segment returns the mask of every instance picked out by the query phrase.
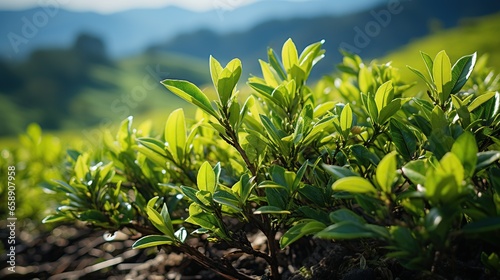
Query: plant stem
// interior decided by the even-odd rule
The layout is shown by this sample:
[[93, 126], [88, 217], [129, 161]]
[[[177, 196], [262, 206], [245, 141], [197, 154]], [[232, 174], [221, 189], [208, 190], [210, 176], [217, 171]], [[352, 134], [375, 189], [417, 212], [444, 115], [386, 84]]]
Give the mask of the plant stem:
[[226, 279], [235, 280], [255, 280], [255, 279], [245, 274], [239, 272], [231, 266], [230, 268], [222, 263], [224, 262], [219, 262], [213, 259], [206, 256], [200, 252], [196, 249], [186, 244], [182, 244], [179, 248], [182, 252], [184, 252], [190, 256], [194, 260], [204, 267], [210, 269], [220, 275]]

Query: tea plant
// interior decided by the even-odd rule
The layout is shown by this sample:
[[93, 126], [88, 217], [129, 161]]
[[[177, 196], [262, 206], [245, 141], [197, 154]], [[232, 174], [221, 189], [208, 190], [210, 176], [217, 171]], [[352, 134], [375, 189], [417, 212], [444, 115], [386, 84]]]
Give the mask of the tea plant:
[[[465, 239], [484, 244], [481, 261], [493, 275], [500, 266], [498, 259], [499, 247], [496, 238], [500, 233], [500, 100], [498, 75], [481, 65], [475, 74], [476, 54], [464, 56], [452, 66], [444, 50], [433, 58], [422, 52], [427, 74], [410, 67], [428, 86], [427, 96], [414, 97], [407, 93], [412, 85], [399, 80], [399, 70], [388, 64], [364, 64], [358, 56], [345, 52], [338, 78], [325, 77], [312, 87], [307, 81], [315, 64], [323, 58], [322, 41], [309, 45], [299, 54], [291, 39], [282, 46], [281, 58], [270, 48], [267, 61], [259, 60], [263, 77], [250, 76], [247, 83], [253, 92], [248, 96], [239, 93], [237, 87], [242, 71], [241, 62], [235, 58], [224, 66], [210, 56], [210, 73], [218, 100], [210, 100], [202, 90], [188, 81], [167, 79], [161, 82], [168, 90], [199, 108], [194, 121], [187, 120], [182, 109], [171, 112], [162, 135], [156, 135], [147, 123], [133, 130], [131, 117], [124, 121], [115, 137], [107, 133], [102, 152], [93, 154], [71, 151], [72, 175], [70, 181], [58, 181], [51, 189], [67, 196], [55, 214], [47, 217], [46, 222], [78, 219], [111, 230], [126, 228], [145, 235], [134, 243], [133, 248], [164, 247], [183, 252], [202, 265], [229, 279], [254, 279], [257, 275], [246, 274], [233, 266], [230, 256], [216, 256], [211, 250], [199, 251], [197, 240], [204, 240], [206, 248], [215, 243], [221, 243], [237, 252], [265, 260], [270, 272], [261, 278], [280, 279], [281, 273], [288, 265], [284, 249], [300, 239], [314, 237], [334, 240], [370, 238], [377, 241], [379, 253], [395, 259], [408, 269], [433, 272], [444, 262], [454, 262], [453, 256]], [[247, 234], [261, 231], [268, 240], [264, 251], [253, 247]]]

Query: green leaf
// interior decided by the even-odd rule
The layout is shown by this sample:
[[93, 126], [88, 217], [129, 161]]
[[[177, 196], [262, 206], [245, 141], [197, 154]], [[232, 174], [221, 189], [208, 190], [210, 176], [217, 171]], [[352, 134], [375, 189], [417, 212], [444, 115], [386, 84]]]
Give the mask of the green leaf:
[[89, 167], [87, 163], [89, 156], [90, 155], [86, 153], [79, 156], [75, 164], [74, 169], [75, 175], [77, 179], [81, 181], [85, 181], [86, 180], [86, 176], [89, 171]]
[[332, 187], [334, 191], [346, 191], [352, 193], [376, 193], [376, 190], [374, 186], [367, 180], [363, 178], [359, 177], [346, 177], [338, 180], [334, 183], [333, 183]]
[[317, 237], [325, 239], [340, 239], [338, 240], [347, 239], [370, 238], [376, 238], [380, 236], [369, 229], [363, 224], [362, 224], [348, 220], [345, 221], [342, 221], [329, 226], [315, 235]]
[[487, 151], [485, 152], [481, 152], [477, 154], [477, 159], [476, 172], [481, 170], [487, 167], [500, 159], [500, 151]]
[[170, 151], [175, 160], [179, 164], [184, 161], [184, 153], [186, 145], [186, 127], [184, 113], [182, 107], [172, 112], [169, 116], [166, 122], [165, 130], [164, 135], [165, 139], [168, 143]]
[[473, 134], [469, 132], [464, 132], [455, 142], [452, 147], [451, 152], [455, 154], [460, 160], [463, 166], [468, 177], [472, 177], [475, 171], [477, 160], [478, 147], [477, 146], [476, 140]]
[[394, 96], [394, 88], [392, 84], [392, 81], [387, 81], [378, 88], [375, 94], [375, 100], [379, 115], [382, 110], [385, 107], [393, 100]]
[[282, 50], [282, 60], [286, 71], [289, 72], [295, 64], [296, 65], [298, 66], [298, 53], [295, 45], [292, 40], [292, 39], [289, 38], [284, 44]]
[[326, 227], [323, 223], [313, 220], [306, 219], [308, 220], [302, 220], [298, 223], [289, 229], [280, 239], [280, 248], [282, 249], [288, 246], [302, 237], [306, 235], [314, 234], [322, 230]]
[[360, 216], [351, 210], [344, 208], [343, 208], [332, 212], [331, 212], [329, 216], [330, 220], [334, 223], [338, 223], [344, 221], [350, 221], [354, 223], [365, 224], [366, 224], [366, 221]]
[[424, 62], [428, 73], [431, 79], [432, 82], [433, 78], [433, 61], [431, 57], [426, 53], [421, 51], [420, 53], [422, 58]]
[[166, 235], [173, 238], [174, 234], [171, 223], [168, 226], [163, 216], [154, 209], [153, 207], [149, 206], [149, 202], [146, 208], [146, 212], [151, 223], [159, 230]]
[[487, 92], [483, 94], [482, 94], [477, 97], [467, 106], [469, 111], [470, 112], [471, 112], [479, 107], [483, 104], [485, 103], [495, 96], [496, 93], [494, 92]]
[[452, 67], [452, 87], [451, 94], [454, 94], [460, 91], [460, 90], [465, 84], [469, 78], [474, 68], [476, 62], [477, 52], [473, 53], [473, 54], [461, 57]]
[[241, 75], [242, 68], [241, 65], [241, 61], [236, 58], [231, 60], [219, 75], [218, 77], [217, 90], [222, 105], [227, 106], [228, 102], [232, 95], [232, 93]]
[[164, 245], [170, 245], [174, 243], [176, 241], [172, 238], [167, 236], [161, 235], [149, 235], [141, 238], [135, 242], [132, 246], [133, 249], [139, 249], [157, 246]]
[[213, 84], [216, 89], [219, 80], [219, 76], [223, 69], [220, 63], [219, 63], [211, 54], [209, 58], [210, 68], [210, 72]]
[[190, 103], [195, 105], [207, 113], [213, 116], [218, 119], [219, 117], [215, 110], [213, 109], [209, 100], [203, 92], [195, 85], [190, 82], [181, 80], [172, 80], [168, 79], [161, 82], [165, 87], [178, 96]]
[[376, 177], [377, 181], [381, 188], [383, 192], [388, 193], [392, 193], [392, 187], [393, 183], [397, 177], [397, 171], [396, 173], [397, 163], [396, 152], [392, 152], [387, 155], [382, 159], [377, 167], [376, 172]]
[[217, 183], [215, 174], [211, 166], [208, 162], [204, 162], [198, 171], [197, 180], [198, 189], [200, 190], [207, 191], [213, 194]]
[[42, 221], [42, 223], [52, 223], [56, 222], [69, 221], [70, 219], [69, 217], [64, 214], [52, 214], [54, 215], [49, 215], [45, 217]]
[[214, 201], [222, 205], [224, 205], [238, 211], [242, 211], [242, 210], [239, 206], [239, 199], [232, 193], [228, 191], [224, 190], [219, 190], [214, 193], [213, 198]]
[[274, 49], [269, 48], [267, 53], [268, 55], [269, 62], [271, 66], [276, 72], [282, 80], [286, 80], [287, 77], [285, 71], [284, 71], [281, 63], [278, 59], [276, 53], [272, 50]]
[[464, 234], [480, 234], [495, 231], [499, 231], [500, 229], [500, 217], [489, 217], [476, 222], [473, 222], [466, 225], [462, 228]]
[[361, 67], [359, 73], [358, 78], [358, 82], [360, 90], [364, 93], [373, 92], [373, 88], [375, 81], [371, 72], [368, 67]]
[[203, 212], [202, 208], [198, 205], [194, 203], [192, 203], [189, 208], [189, 212], [190, 216], [185, 221], [213, 231], [219, 228], [219, 223], [216, 217], [212, 214]]
[[448, 56], [444, 50], [439, 52], [436, 56], [434, 60], [433, 69], [433, 75], [434, 81], [438, 95], [438, 99], [440, 102], [440, 104], [444, 104], [448, 98], [450, 94], [452, 87], [452, 83], [451, 64]]
[[344, 138], [346, 140], [348, 136], [352, 126], [353, 120], [353, 115], [351, 107], [350, 109], [350, 104], [346, 104], [343, 109], [340, 116], [340, 124]]
[[333, 165], [328, 165], [324, 164], [322, 165], [325, 171], [331, 175], [336, 179], [344, 178], [345, 177], [360, 176], [359, 174], [355, 172], [348, 168], [344, 167], [337, 166]]
[[274, 206], [260, 206], [256, 211], [255, 209], [254, 214], [290, 214], [291, 212], [287, 210], [284, 210], [278, 207]]
[[168, 209], [166, 204], [164, 203], [161, 210], [160, 214], [162, 217], [164, 225], [167, 227], [169, 234], [167, 234], [168, 236], [171, 232], [172, 234], [174, 231], [172, 223]]
[[188, 235], [188, 234], [187, 230], [183, 227], [181, 227], [174, 233], [175, 237], [182, 243], [184, 243]]
[[426, 172], [428, 168], [427, 167], [424, 160], [415, 160], [409, 162], [401, 168], [405, 176], [409, 178], [412, 183], [416, 185], [421, 184], [419, 185], [424, 185], [426, 181]]
[[[419, 77], [425, 82], [428, 87], [428, 88], [432, 89], [433, 87], [431, 82], [418, 70], [407, 65], [407, 68], [417, 75]], [[431, 74], [431, 78], [432, 80], [432, 76]]]
[[366, 103], [365, 107], [370, 117], [372, 122], [378, 122], [378, 118], [379, 114], [377, 107], [377, 105], [373, 93], [368, 93], [366, 99]]
[[262, 70], [263, 77], [266, 83], [267, 84], [272, 87], [277, 87], [279, 84], [274, 75], [273, 70], [271, 70], [271, 68], [270, 64], [264, 61], [259, 59], [259, 63], [261, 67], [261, 72]]
[[393, 100], [382, 109], [379, 114], [378, 121], [379, 124], [383, 124], [398, 111], [401, 107], [401, 99], [398, 98]]
[[97, 210], [91, 209], [92, 210], [87, 210], [83, 212], [78, 215], [78, 219], [82, 221], [94, 223], [108, 223], [108, 219], [107, 218], [102, 212]]

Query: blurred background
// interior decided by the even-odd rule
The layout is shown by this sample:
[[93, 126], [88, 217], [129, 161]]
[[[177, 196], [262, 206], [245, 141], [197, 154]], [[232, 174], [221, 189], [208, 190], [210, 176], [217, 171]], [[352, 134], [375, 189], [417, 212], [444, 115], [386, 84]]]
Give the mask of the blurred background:
[[445, 49], [453, 61], [463, 55], [477, 51], [479, 55], [489, 54], [489, 66], [500, 68], [500, 1], [486, 0], [473, 1], [461, 0], [451, 2], [428, 0], [352, 0], [348, 1], [220, 0], [189, 1], [169, 0], [123, 1], [29, 0], [8, 1], [0, 0], [0, 136], [2, 145], [15, 145], [18, 134], [24, 132], [29, 123], [36, 122], [46, 131], [91, 140], [97, 138], [101, 127], [109, 128], [131, 114], [140, 119], [153, 119], [161, 125], [171, 110], [186, 105], [158, 83], [164, 78], [188, 79], [204, 89], [210, 86], [208, 59], [211, 54], [224, 64], [234, 57], [239, 57], [243, 63], [242, 87], [248, 75], [260, 75], [258, 58], [267, 60], [266, 50], [269, 46], [278, 52], [287, 38], [291, 37], [299, 50], [311, 43], [325, 39], [326, 58], [314, 68], [312, 81], [335, 72], [335, 65], [341, 61], [340, 48], [356, 53], [367, 61], [374, 59], [384, 63], [392, 59], [407, 81], [417, 80], [404, 65], [411, 65], [422, 70], [423, 66], [418, 50], [423, 50], [433, 57], [440, 49]]

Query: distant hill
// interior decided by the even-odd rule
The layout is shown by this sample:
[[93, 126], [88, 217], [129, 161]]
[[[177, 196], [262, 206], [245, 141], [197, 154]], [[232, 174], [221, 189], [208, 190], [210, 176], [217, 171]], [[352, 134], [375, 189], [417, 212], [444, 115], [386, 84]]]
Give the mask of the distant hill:
[[243, 68], [252, 73], [259, 72], [257, 58], [266, 58], [266, 47], [270, 46], [280, 52], [280, 47], [287, 38], [292, 38], [298, 47], [302, 48], [310, 43], [325, 39], [326, 58], [318, 65], [313, 74], [319, 75], [332, 71], [335, 65], [340, 59], [339, 47], [357, 53], [364, 58], [371, 58], [383, 56], [392, 50], [401, 47], [416, 38], [425, 36], [436, 30], [457, 26], [460, 20], [465, 17], [473, 17], [490, 14], [500, 10], [500, 1], [483, 0], [475, 1], [461, 0], [450, 2], [430, 0], [419, 1], [387, 1], [383, 3], [396, 3], [381, 5], [371, 10], [339, 17], [333, 16], [328, 16], [306, 19], [273, 20], [261, 24], [247, 31], [221, 35], [208, 29], [180, 35], [150, 48], [151, 52], [173, 52], [205, 59], [211, 54], [220, 60], [227, 61], [234, 57], [240, 57], [243, 61]]
[[181, 34], [207, 28], [220, 34], [246, 30], [260, 23], [270, 20], [277, 19], [306, 18], [329, 15], [339, 15], [370, 8], [384, 0], [351, 0], [348, 5], [340, 1], [319, 0], [309, 1], [291, 1], [283, 0], [261, 1], [235, 9], [231, 6], [233, 1], [213, 0], [214, 10], [203, 12], [195, 12], [171, 6], [158, 9], [144, 9], [130, 10], [112, 14], [101, 14], [90, 12], [78, 12], [68, 11], [54, 7], [39, 8], [19, 11], [0, 11], [0, 57], [11, 59], [18, 59], [25, 58], [34, 50], [39, 48], [58, 47], [70, 47], [75, 37], [82, 32], [92, 33], [102, 38], [108, 48], [109, 54], [114, 58], [119, 58], [140, 53], [148, 46], [154, 43], [159, 43]]

